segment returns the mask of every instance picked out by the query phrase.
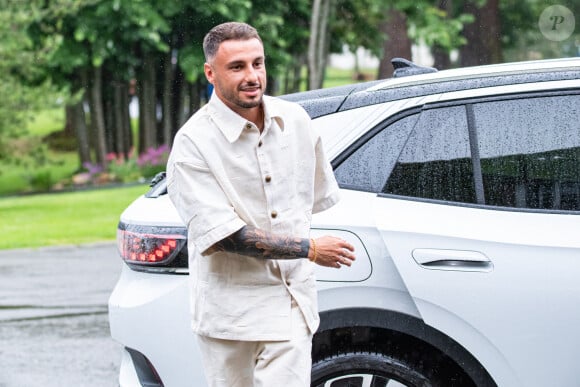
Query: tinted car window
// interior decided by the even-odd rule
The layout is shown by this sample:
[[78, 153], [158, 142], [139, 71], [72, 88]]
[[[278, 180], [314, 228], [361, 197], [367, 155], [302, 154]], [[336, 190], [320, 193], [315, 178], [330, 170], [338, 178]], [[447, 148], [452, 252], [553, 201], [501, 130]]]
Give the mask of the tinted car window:
[[474, 113], [478, 136], [478, 142], [486, 204], [520, 208], [543, 209], [580, 210], [580, 95], [567, 95], [488, 102], [474, 105]]
[[465, 108], [464, 106], [436, 108], [423, 111], [414, 130], [411, 134], [383, 190], [384, 193], [414, 197], [471, 203], [475, 203], [475, 191], [474, 187], [468, 129]]
[[339, 185], [343, 188], [348, 188], [372, 192], [380, 192], [386, 181], [387, 177], [392, 169], [404, 143], [416, 122], [419, 115], [415, 114], [401, 119], [388, 126], [373, 137], [358, 149], [335, 169], [335, 174]]

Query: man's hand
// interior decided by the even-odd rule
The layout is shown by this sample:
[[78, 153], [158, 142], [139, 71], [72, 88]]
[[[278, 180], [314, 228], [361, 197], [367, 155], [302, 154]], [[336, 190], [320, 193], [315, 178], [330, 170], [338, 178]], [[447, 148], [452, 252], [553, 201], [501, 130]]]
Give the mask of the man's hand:
[[[314, 244], [311, 244], [308, 254], [309, 259], [322, 266], [339, 268], [343, 265], [350, 266], [355, 259], [354, 248], [351, 244], [339, 238], [331, 236], [324, 236], [314, 240]], [[316, 257], [314, 257], [314, 253], [316, 253]]]

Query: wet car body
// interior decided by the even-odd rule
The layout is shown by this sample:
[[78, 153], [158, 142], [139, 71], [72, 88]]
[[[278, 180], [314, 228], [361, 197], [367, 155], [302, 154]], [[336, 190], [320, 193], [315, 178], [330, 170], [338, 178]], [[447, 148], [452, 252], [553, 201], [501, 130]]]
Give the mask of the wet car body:
[[[303, 105], [321, 134], [341, 189], [341, 203], [313, 218], [312, 237], [332, 233], [354, 244], [358, 259], [352, 267], [338, 270], [316, 266], [321, 324], [313, 343], [313, 386], [361, 385], [502, 386], [561, 386], [578, 384], [576, 367], [580, 352], [580, 281], [576, 280], [580, 264], [580, 59], [564, 59], [477, 67], [436, 72], [420, 68], [392, 79], [282, 96]], [[205, 386], [196, 340], [190, 328], [185, 229], [166, 194], [165, 182], [161, 177], [147, 194], [133, 202], [119, 218], [119, 245], [125, 264], [109, 303], [111, 336], [125, 346], [119, 380], [121, 386], [159, 385], [172, 386]], [[174, 250], [156, 257], [147, 251], [170, 243]], [[411, 63], [400, 68], [415, 68]]]

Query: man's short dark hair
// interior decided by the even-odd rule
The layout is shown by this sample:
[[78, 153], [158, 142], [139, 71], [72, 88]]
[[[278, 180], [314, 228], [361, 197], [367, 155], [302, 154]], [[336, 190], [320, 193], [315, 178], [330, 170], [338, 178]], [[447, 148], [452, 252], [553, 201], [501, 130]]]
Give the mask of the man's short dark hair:
[[255, 38], [262, 42], [257, 30], [253, 27], [245, 23], [235, 22], [225, 22], [214, 27], [205, 35], [203, 42], [203, 48], [206, 62], [210, 62], [215, 56], [221, 43], [227, 40], [247, 40]]

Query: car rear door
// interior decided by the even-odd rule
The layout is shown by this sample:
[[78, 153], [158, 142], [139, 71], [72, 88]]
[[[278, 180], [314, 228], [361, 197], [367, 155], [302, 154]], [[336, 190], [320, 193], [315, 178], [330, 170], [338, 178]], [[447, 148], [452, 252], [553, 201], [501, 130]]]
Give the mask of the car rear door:
[[457, 341], [475, 356], [501, 386], [561, 386], [578, 384], [577, 369], [580, 352], [580, 248], [580, 97], [577, 91], [569, 90], [549, 93], [512, 95], [428, 106], [420, 113], [399, 155], [388, 180], [375, 200], [376, 224], [395, 264], [424, 321]]

